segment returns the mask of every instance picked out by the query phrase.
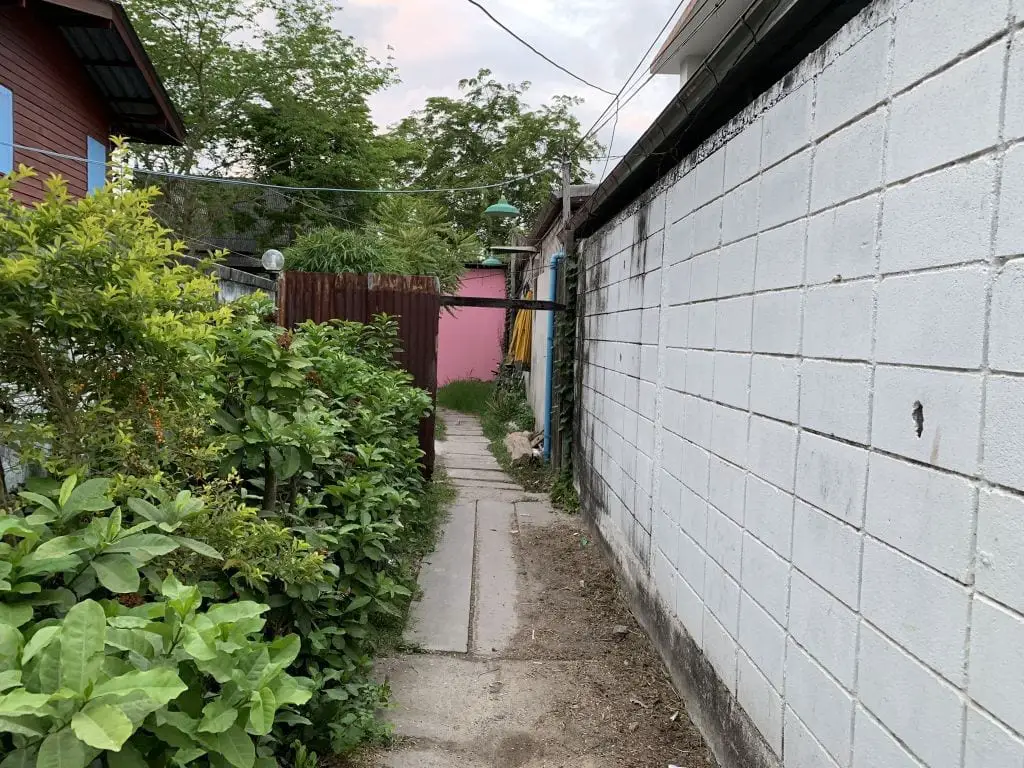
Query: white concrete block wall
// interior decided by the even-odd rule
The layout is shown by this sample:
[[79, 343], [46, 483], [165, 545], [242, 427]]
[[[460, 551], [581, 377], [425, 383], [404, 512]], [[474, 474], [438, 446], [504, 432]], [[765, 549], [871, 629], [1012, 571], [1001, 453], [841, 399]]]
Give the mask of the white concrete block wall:
[[699, 149], [645, 197], [582, 245], [585, 264], [580, 458], [587, 501], [611, 545], [647, 580], [663, 611], [689, 634], [785, 768], [1024, 768], [1024, 270], [1024, 0], [981, 0], [967, 8], [954, 0], [878, 0]]

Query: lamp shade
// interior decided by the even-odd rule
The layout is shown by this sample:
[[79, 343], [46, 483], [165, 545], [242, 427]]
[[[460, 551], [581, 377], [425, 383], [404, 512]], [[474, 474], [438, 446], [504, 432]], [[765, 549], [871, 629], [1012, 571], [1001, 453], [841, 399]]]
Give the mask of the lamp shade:
[[515, 206], [511, 205], [503, 195], [498, 202], [488, 207], [483, 213], [488, 216], [502, 218], [515, 217], [520, 216], [520, 211]]
[[481, 261], [481, 266], [488, 267], [500, 267], [505, 264], [498, 258], [492, 255], [487, 258], [482, 262]]
[[284, 256], [281, 251], [274, 249], [269, 249], [262, 255], [261, 263], [265, 270], [273, 273], [280, 272], [284, 266]]

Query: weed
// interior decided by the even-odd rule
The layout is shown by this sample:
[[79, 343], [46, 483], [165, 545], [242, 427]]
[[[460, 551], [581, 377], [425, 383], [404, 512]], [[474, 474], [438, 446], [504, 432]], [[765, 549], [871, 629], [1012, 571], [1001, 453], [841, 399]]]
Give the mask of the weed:
[[494, 387], [493, 383], [475, 379], [465, 379], [451, 382], [438, 390], [437, 399], [438, 405], [452, 410], [476, 415], [482, 418], [493, 393]]

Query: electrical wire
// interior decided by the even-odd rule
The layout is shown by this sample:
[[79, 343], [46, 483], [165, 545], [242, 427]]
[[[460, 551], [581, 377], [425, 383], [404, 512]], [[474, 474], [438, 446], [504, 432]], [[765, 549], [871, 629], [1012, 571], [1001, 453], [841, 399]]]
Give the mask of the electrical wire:
[[[617, 108], [615, 112], [615, 120], [613, 124], [611, 135], [608, 145], [610, 150], [613, 147], [617, 128], [619, 109]], [[600, 178], [603, 180], [607, 173], [611, 158], [609, 154], [605, 159], [604, 167]]]
[[[414, 194], [470, 192], [501, 188], [548, 173], [556, 173], [555, 169], [547, 168], [498, 182], [483, 185], [447, 188], [349, 188], [309, 187], [280, 185], [235, 178], [209, 176], [161, 171], [139, 167], [132, 167], [134, 172], [167, 178], [215, 183], [238, 186], [296, 192], [312, 192], [356, 194], [360, 193], [375, 194]], [[86, 158], [16, 143], [0, 142], [0, 146], [9, 146], [19, 150], [86, 164], [96, 162]]]
[[581, 83], [608, 95], [613, 95], [612, 92], [592, 83], [563, 66], [554, 61], [516, 33], [494, 16], [489, 10], [476, 0], [466, 0], [484, 13], [491, 21], [516, 40], [545, 61]]

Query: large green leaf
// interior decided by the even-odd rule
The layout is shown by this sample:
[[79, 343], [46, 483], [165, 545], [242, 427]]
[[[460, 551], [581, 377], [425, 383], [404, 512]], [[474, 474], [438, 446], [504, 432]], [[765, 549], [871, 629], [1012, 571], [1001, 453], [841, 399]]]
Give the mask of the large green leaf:
[[36, 768], [85, 768], [98, 753], [98, 750], [88, 746], [76, 737], [70, 728], [65, 728], [57, 732], [50, 734], [42, 743], [37, 757]]
[[241, 727], [236, 725], [221, 733], [213, 734], [200, 734], [200, 740], [210, 751], [218, 754], [230, 764], [236, 768], [253, 768], [255, 760], [255, 749], [252, 739]]
[[49, 726], [49, 722], [47, 718], [42, 718], [35, 716], [0, 716], [0, 733], [5, 732], [27, 736], [33, 740], [45, 735]]
[[0, 692], [8, 690], [17, 687], [21, 684], [22, 674], [21, 670], [15, 669], [0, 671]]
[[203, 542], [183, 536], [174, 536], [173, 540], [178, 544], [185, 547], [198, 554], [218, 560], [223, 560], [223, 555], [214, 548]]
[[45, 715], [49, 709], [50, 694], [32, 693], [23, 688], [18, 688], [0, 697], [0, 715], [33, 715], [40, 714]]
[[32, 605], [25, 603], [20, 604], [0, 604], [0, 624], [16, 628], [22, 626], [32, 619], [33, 613]]
[[156, 634], [135, 629], [123, 629], [112, 627], [108, 627], [106, 639], [106, 644], [120, 650], [125, 650], [151, 660], [162, 645], [160, 637]]
[[93, 700], [105, 696], [124, 696], [140, 690], [154, 700], [166, 705], [187, 689], [175, 671], [168, 668], [162, 667], [143, 671], [130, 672], [100, 683], [93, 688], [92, 695]]
[[100, 583], [107, 589], [116, 594], [134, 593], [138, 591], [141, 581], [137, 566], [127, 554], [106, 554], [99, 557], [92, 562], [92, 566]]
[[53, 538], [39, 545], [32, 553], [34, 559], [47, 559], [63, 557], [67, 555], [75, 553], [87, 548], [88, 545], [82, 537], [77, 535], [68, 535]]
[[80, 741], [97, 749], [118, 751], [135, 730], [131, 720], [119, 709], [109, 704], [103, 703], [91, 702], [74, 715], [71, 721], [71, 728]]
[[225, 698], [221, 696], [208, 703], [203, 709], [203, 716], [198, 728], [199, 732], [212, 733], [221, 733], [233, 726], [238, 719], [238, 710]]
[[214, 624], [234, 623], [244, 619], [257, 617], [269, 610], [269, 606], [251, 601], [238, 601], [231, 603], [212, 605], [205, 614]]
[[163, 534], [151, 533], [137, 533], [121, 538], [106, 548], [106, 553], [119, 553], [130, 554], [141, 560], [147, 560], [167, 554], [177, 549], [178, 544], [169, 537]]
[[65, 617], [61, 632], [60, 659], [60, 671], [62, 685], [78, 693], [84, 693], [95, 669], [94, 658], [103, 652], [106, 632], [106, 620], [102, 607], [95, 600], [86, 600], [75, 605]]
[[128, 505], [132, 511], [148, 520], [158, 523], [165, 523], [169, 521], [169, 515], [163, 510], [144, 500], [136, 498], [129, 498]]
[[103, 478], [93, 478], [75, 487], [66, 501], [62, 501], [62, 515], [65, 520], [81, 512], [100, 512], [111, 508], [115, 505], [106, 495], [111, 480]]
[[257, 735], [268, 735], [273, 726], [277, 703], [273, 692], [268, 686], [253, 692], [250, 699], [250, 708], [249, 725], [251, 732]]
[[37, 747], [33, 746], [32, 747], [18, 749], [6, 756], [4, 760], [0, 762], [0, 768], [35, 768], [36, 764]]

